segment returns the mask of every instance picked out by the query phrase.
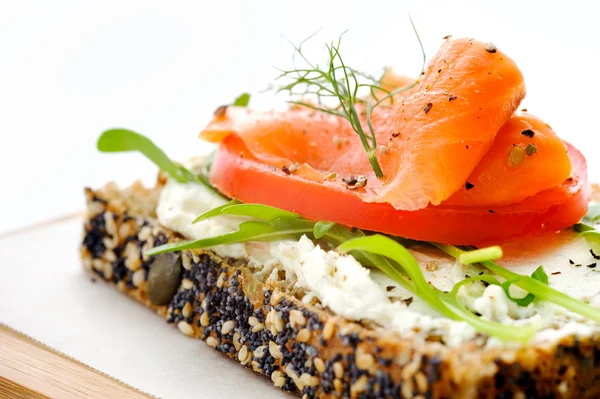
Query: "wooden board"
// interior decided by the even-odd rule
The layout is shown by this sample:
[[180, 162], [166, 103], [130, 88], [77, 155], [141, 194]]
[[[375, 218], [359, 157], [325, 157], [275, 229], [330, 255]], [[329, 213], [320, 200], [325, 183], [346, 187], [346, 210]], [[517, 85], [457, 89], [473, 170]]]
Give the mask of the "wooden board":
[[23, 398], [27, 399], [58, 398], [120, 398], [135, 399], [152, 397], [134, 388], [108, 376], [58, 352], [0, 323], [0, 398]]

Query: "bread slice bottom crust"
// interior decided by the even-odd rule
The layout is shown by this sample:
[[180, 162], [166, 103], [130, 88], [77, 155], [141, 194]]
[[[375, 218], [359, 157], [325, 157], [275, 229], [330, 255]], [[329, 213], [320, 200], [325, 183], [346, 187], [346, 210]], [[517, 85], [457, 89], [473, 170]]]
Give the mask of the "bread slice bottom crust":
[[518, 347], [510, 349], [484, 349], [476, 342], [468, 342], [457, 348], [450, 348], [439, 342], [416, 342], [382, 329], [343, 319], [318, 306], [305, 304], [275, 282], [259, 280], [243, 259], [223, 259], [209, 250], [182, 251], [183, 277], [177, 292], [169, 305], [159, 306], [151, 304], [147, 294], [148, 273], [155, 258], [143, 255], [150, 248], [182, 239], [178, 234], [161, 226], [155, 218], [156, 201], [165, 179], [159, 178], [156, 188], [147, 189], [138, 183], [122, 191], [112, 184], [100, 190], [86, 189], [87, 209], [81, 253], [84, 269], [96, 279], [102, 280], [155, 311], [184, 334], [205, 341], [207, 345], [269, 378], [275, 386], [307, 398], [516, 398], [600, 398], [600, 334], [585, 338], [567, 337], [552, 345]]

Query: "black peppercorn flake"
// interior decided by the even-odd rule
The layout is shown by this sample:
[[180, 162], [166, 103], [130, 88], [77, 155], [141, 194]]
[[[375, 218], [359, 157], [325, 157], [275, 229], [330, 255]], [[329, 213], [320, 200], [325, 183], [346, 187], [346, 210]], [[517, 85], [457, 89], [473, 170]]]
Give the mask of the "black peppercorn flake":
[[467, 191], [472, 189], [474, 188], [474, 184], [470, 183], [471, 182], [466, 182], [465, 187]]
[[526, 129], [521, 132], [522, 135], [527, 137], [532, 138], [534, 137], [535, 133], [534, 131], [530, 129]]
[[433, 105], [431, 102], [429, 103], [425, 106], [423, 110], [425, 113], [426, 114], [430, 111]]

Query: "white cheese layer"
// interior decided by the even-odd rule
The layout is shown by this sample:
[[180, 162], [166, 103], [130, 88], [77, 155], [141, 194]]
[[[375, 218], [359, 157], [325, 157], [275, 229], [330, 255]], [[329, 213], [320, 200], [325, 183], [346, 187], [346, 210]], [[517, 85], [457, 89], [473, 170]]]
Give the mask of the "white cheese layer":
[[[305, 301], [315, 297], [334, 313], [349, 319], [367, 321], [406, 336], [424, 337], [432, 334], [439, 335], [447, 345], [456, 346], [475, 337], [475, 330], [465, 322], [459, 322], [440, 316], [421, 300], [405, 290], [381, 272], [363, 267], [353, 257], [322, 249], [305, 236], [298, 241], [282, 241], [258, 244], [249, 243], [219, 246], [212, 249], [222, 257], [246, 258], [255, 266], [261, 266], [266, 273], [276, 277], [279, 271], [285, 271], [287, 278], [306, 293]], [[500, 264], [519, 273], [529, 275], [542, 264], [549, 276], [550, 286], [571, 296], [600, 307], [600, 268], [586, 267], [596, 262], [586, 241], [569, 230], [552, 235], [524, 240], [503, 246], [505, 255]], [[552, 342], [565, 335], [576, 334], [584, 336], [600, 330], [599, 326], [550, 303], [539, 301], [522, 308], [508, 299], [500, 286], [473, 286], [462, 288], [459, 295], [466, 306], [488, 319], [515, 326], [530, 325], [538, 330], [533, 340]], [[190, 239], [201, 239], [236, 231], [243, 218], [220, 216], [191, 224], [199, 215], [223, 204], [224, 200], [200, 184], [182, 184], [170, 179], [162, 190], [157, 210], [160, 223]], [[411, 249], [427, 280], [439, 289], [448, 291], [458, 282], [481, 271], [478, 267], [461, 265], [452, 259], [431, 248], [425, 247]], [[507, 345], [495, 339], [488, 339], [487, 346]], [[512, 295], [522, 295], [517, 288]]]

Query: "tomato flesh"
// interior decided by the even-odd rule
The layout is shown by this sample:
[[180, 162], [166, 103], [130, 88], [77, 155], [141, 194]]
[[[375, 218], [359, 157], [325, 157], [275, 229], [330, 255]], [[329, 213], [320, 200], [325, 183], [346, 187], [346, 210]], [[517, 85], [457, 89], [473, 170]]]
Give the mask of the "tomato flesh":
[[211, 167], [210, 180], [223, 194], [247, 203], [259, 203], [276, 207], [297, 213], [308, 219], [331, 221], [345, 225], [412, 239], [458, 245], [494, 244], [529, 235], [564, 229], [576, 223], [585, 215], [590, 195], [585, 157], [574, 147], [565, 142], [572, 167], [572, 176], [563, 183], [534, 195], [518, 203], [491, 208], [485, 207], [465, 207], [444, 205], [432, 206], [416, 211], [398, 210], [388, 203], [365, 203], [348, 189], [342, 189], [314, 180], [277, 170], [256, 160], [246, 148], [244, 143], [237, 135], [229, 135], [219, 146]]

